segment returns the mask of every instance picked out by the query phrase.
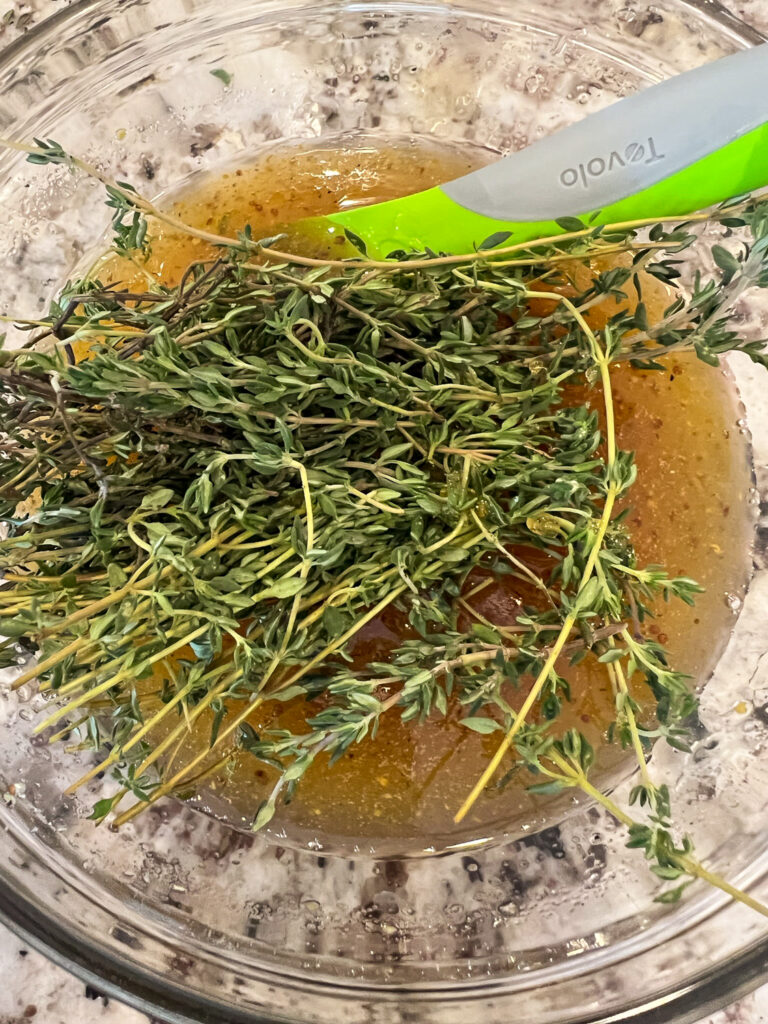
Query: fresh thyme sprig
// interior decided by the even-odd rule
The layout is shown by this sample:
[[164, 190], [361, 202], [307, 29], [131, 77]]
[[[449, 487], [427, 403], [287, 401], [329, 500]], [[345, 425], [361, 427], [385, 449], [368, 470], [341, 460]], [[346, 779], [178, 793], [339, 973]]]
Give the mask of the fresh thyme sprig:
[[[660, 597], [692, 600], [696, 584], [638, 564], [613, 511], [635, 478], [631, 454], [617, 450], [609, 366], [624, 358], [652, 368], [665, 353], [691, 347], [708, 363], [736, 348], [766, 366], [762, 343], [743, 340], [731, 328], [728, 310], [747, 288], [768, 284], [768, 204], [748, 197], [711, 212], [648, 227], [647, 221], [568, 231], [555, 237], [458, 256], [409, 254], [390, 261], [309, 259], [279, 250], [244, 231], [236, 240], [189, 228], [123, 183], [114, 182], [49, 140], [36, 140], [28, 159], [83, 170], [106, 185], [118, 253], [131, 256], [149, 244], [153, 218], [219, 246], [219, 260], [191, 265], [178, 287], [139, 292], [111, 287], [92, 276], [67, 285], [45, 316], [16, 323], [34, 332], [29, 347], [1, 354], [0, 514], [11, 524], [8, 539], [0, 543], [2, 656], [8, 665], [32, 650], [41, 658], [15, 685], [36, 679], [60, 701], [38, 730], [77, 718], [86, 745], [109, 752], [76, 786], [111, 768], [120, 788], [93, 811], [101, 821], [130, 793], [137, 801], [114, 819], [120, 825], [166, 794], [187, 793], [243, 749], [279, 770], [279, 783], [264, 796], [253, 827], [265, 824], [319, 754], [334, 759], [374, 733], [384, 713], [421, 721], [458, 700], [468, 729], [505, 733], [499, 751], [459, 814], [467, 810], [504, 761], [516, 760], [547, 779], [533, 788], [578, 786], [623, 822], [662, 878], [702, 877], [764, 913], [764, 908], [696, 863], [688, 840], [672, 840], [667, 790], [652, 781], [644, 756], [651, 735], [684, 746], [684, 721], [696, 705], [687, 681], [668, 667], [663, 650], [637, 632]], [[614, 738], [635, 751], [642, 776], [630, 799], [647, 814], [639, 823], [589, 782], [592, 750], [578, 731], [558, 736], [556, 719], [569, 691], [558, 664], [588, 652], [603, 662], [617, 694]], [[639, 272], [676, 284], [675, 255], [697, 244], [697, 221], [739, 229], [746, 238], [737, 254], [715, 246], [718, 274], [672, 302], [659, 323], [649, 324]], [[486, 621], [473, 609], [471, 573], [480, 566], [489, 576], [511, 574], [537, 593], [509, 628]], [[393, 605], [416, 631], [384, 663], [350, 664], [349, 643], [366, 623]], [[308, 700], [306, 734], [268, 728], [257, 735], [249, 721], [264, 703]], [[597, 272], [579, 289], [568, 270], [575, 262], [629, 252], [631, 264]], [[589, 406], [568, 404], [568, 388], [583, 380], [602, 389], [605, 429]], [[631, 695], [629, 679], [643, 677], [656, 703], [656, 725], [642, 726], [646, 712]], [[613, 297], [623, 301], [599, 331], [590, 326], [589, 309]], [[210, 746], [188, 750], [190, 726], [211, 721]], [[518, 553], [537, 548], [549, 569], [536, 575]], [[509, 687], [532, 680], [519, 713], [509, 705]], [[631, 281], [640, 299], [633, 309], [623, 299]], [[76, 363], [74, 344], [86, 346], [89, 357]], [[530, 303], [544, 300], [549, 312], [533, 314]]]

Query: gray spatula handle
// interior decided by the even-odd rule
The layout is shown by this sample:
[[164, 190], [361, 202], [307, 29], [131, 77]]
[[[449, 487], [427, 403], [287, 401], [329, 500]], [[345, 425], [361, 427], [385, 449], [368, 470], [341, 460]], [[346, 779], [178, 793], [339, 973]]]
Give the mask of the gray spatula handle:
[[[440, 187], [456, 203], [474, 212], [502, 221], [542, 221], [602, 208], [641, 191], [687, 167], [768, 121], [768, 42], [714, 62], [654, 85], [493, 164]], [[721, 199], [731, 194], [724, 182]]]

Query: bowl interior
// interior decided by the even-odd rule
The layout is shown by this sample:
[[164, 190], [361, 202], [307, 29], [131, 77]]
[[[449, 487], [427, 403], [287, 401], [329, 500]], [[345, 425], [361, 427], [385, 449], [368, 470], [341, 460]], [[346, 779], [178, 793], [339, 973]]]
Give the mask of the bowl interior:
[[[76, 759], [29, 738], [38, 699], [27, 687], [0, 698], [0, 883], [0, 909], [39, 943], [52, 943], [82, 971], [92, 971], [150, 1007], [171, 1006], [179, 1019], [200, 1020], [214, 1010], [232, 1020], [356, 1021], [423, 1021], [458, 1022], [473, 1002], [490, 1021], [595, 1019], [658, 999], [672, 1007], [695, 1006], [702, 964], [735, 963], [767, 935], [759, 920], [702, 887], [672, 910], [652, 902], [658, 890], [612, 818], [572, 800], [561, 824], [478, 850], [478, 835], [446, 837], [446, 856], [414, 860], [395, 846], [340, 843], [319, 833], [254, 838], [177, 804], [166, 804], [116, 835], [85, 820], [97, 786], [82, 798], [62, 798], [65, 783], [79, 774]], [[334, 139], [367, 132], [511, 151], [649, 83], [744, 45], [736, 30], [673, 0], [658, 5], [522, 4], [290, 4], [259, 0], [78, 3], [0, 63], [0, 135], [49, 137], [154, 196], [172, 192], [195, 175], [249, 160], [280, 141]], [[768, 689], [763, 623], [768, 595], [764, 531], [757, 530], [752, 579], [727, 648], [710, 680], [703, 680], [699, 736], [691, 759], [659, 748], [653, 763], [675, 780], [675, 804], [680, 825], [696, 836], [699, 853], [742, 885], [764, 886], [768, 773], [762, 762]], [[61, 168], [33, 169], [16, 153], [0, 153], [3, 266], [0, 309], [33, 313], [79, 265], [107, 224], [100, 187]], [[756, 508], [768, 491], [768, 408], [764, 375], [736, 358], [732, 363], [752, 438]], [[764, 308], [751, 298], [739, 312], [744, 330], [764, 331]], [[721, 986], [724, 1000], [743, 977], [735, 968]], [[230, 88], [209, 73], [219, 67], [233, 76]], [[747, 714], [730, 713], [743, 701]]]

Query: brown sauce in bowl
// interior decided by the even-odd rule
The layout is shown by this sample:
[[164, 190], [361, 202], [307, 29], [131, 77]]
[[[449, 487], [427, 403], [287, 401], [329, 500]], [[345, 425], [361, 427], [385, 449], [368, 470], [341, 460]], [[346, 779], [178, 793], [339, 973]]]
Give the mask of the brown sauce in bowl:
[[[673, 575], [693, 576], [705, 589], [692, 609], [679, 601], [659, 605], [647, 632], [669, 649], [672, 664], [696, 680], [708, 674], [727, 640], [734, 618], [732, 603], [741, 596], [747, 572], [752, 525], [747, 511], [750, 480], [747, 443], [738, 426], [737, 396], [727, 374], [684, 354], [663, 359], [664, 371], [642, 371], [623, 364], [612, 369], [619, 446], [635, 452], [639, 478], [630, 493], [627, 525], [641, 565], [661, 564]], [[459, 724], [463, 709], [449, 702], [448, 714], [422, 723], [402, 723], [395, 709], [385, 715], [375, 739], [353, 746], [331, 769], [322, 755], [312, 766], [290, 804], [280, 809], [270, 828], [300, 841], [315, 834], [357, 842], [364, 849], [383, 841], [424, 848], [504, 832], [535, 830], [562, 811], [563, 801], [529, 795], [522, 772], [504, 787], [488, 789], [459, 828], [452, 818], [498, 744], [498, 735], [481, 736]], [[469, 171], [480, 163], [477, 153], [404, 145], [276, 150], [253, 165], [204, 180], [173, 205], [173, 212], [194, 226], [231, 235], [249, 223], [256, 238], [274, 233], [275, 226], [356, 203], [378, 201], [416, 191]], [[578, 726], [597, 748], [597, 777], [608, 781], [632, 765], [632, 754], [604, 740], [615, 702], [605, 668], [590, 657], [573, 668], [565, 660], [559, 668], [571, 685], [572, 701], [563, 707], [562, 727]], [[276, 781], [275, 771], [240, 751], [223, 771], [208, 780], [206, 793], [197, 800], [244, 827]], [[100, 276], [143, 285], [145, 273], [173, 285], [192, 260], [210, 258], [214, 253], [200, 240], [163, 231], [153, 240], [151, 256], [143, 269], [110, 261]], [[471, 599], [474, 608], [495, 625], [507, 625], [530, 596], [512, 576], [488, 584]], [[408, 632], [402, 615], [391, 609], [366, 627], [351, 647], [358, 663], [382, 659]], [[260, 707], [251, 720], [256, 730], [273, 725], [302, 731], [308, 704], [297, 701]], [[191, 758], [208, 740], [211, 721], [202, 715], [187, 744]], [[644, 296], [651, 318], [665, 305], [666, 292], [658, 285]], [[575, 388], [565, 401], [600, 403], [599, 392]], [[513, 707], [525, 698], [525, 686], [509, 696]], [[635, 692], [641, 702], [649, 697], [640, 683]]]

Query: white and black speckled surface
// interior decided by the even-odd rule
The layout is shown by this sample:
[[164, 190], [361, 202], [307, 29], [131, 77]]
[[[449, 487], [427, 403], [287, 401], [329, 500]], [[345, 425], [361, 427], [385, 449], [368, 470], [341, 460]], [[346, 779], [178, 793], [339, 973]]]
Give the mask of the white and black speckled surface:
[[[100, 994], [26, 947], [18, 938], [0, 927], [0, 1024], [25, 1024], [28, 1020], [40, 1024], [100, 1024], [107, 1022], [118, 1024], [149, 1024], [149, 1019], [142, 1014]], [[0, 47], [5, 46], [36, 23], [67, 6], [71, 0], [6, 0], [5, 4], [0, 0]], [[708, 1018], [700, 1024], [768, 1024], [768, 983], [765, 986], [724, 1010]], [[734, 13], [768, 36], [768, 0], [744, 0], [728, 5]]]

